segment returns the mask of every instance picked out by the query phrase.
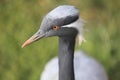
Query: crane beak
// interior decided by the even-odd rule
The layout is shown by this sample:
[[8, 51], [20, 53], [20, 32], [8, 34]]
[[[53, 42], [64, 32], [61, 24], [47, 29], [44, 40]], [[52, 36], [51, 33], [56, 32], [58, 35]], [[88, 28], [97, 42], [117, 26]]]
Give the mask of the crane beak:
[[34, 35], [24, 42], [22, 46], [21, 45], [22, 48], [38, 40], [44, 37], [45, 35], [45, 33], [41, 33], [41, 31], [38, 31], [38, 32], [34, 34]]

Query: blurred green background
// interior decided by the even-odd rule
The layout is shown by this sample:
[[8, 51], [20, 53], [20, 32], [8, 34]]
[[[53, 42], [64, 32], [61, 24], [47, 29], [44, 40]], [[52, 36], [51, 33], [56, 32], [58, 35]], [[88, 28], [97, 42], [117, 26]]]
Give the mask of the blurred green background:
[[84, 50], [87, 54], [92, 56], [102, 63], [106, 70], [108, 74], [110, 80], [120, 80], [120, 21], [120, 0], [0, 0], [0, 80], [39, 80], [40, 75], [47, 61], [49, 61], [52, 57], [57, 56], [58, 44], [57, 38], [55, 37], [51, 38], [43, 39], [34, 43], [27, 47], [22, 49], [21, 46], [23, 42], [35, 33], [38, 29], [42, 19], [45, 15], [47, 13], [51, 10], [59, 5], [66, 4], [70, 4], [75, 6], [79, 9], [81, 13], [80, 14], [81, 16], [86, 22], [84, 33], [84, 35], [87, 41], [80, 46], [76, 45], [76, 49], [80, 49]]

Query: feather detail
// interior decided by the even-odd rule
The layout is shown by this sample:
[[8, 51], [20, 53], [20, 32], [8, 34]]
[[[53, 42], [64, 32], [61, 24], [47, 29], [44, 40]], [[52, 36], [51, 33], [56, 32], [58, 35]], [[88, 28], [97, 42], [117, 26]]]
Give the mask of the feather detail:
[[83, 29], [84, 31], [83, 27], [85, 22], [82, 18], [79, 18], [78, 20], [73, 23], [67, 25], [61, 26], [64, 27], [72, 27], [77, 29], [78, 31], [78, 36], [77, 34], [78, 38], [78, 42], [80, 46], [81, 45], [83, 41], [84, 43], [86, 41], [83, 36]]
[[80, 46], [83, 42], [87, 42], [86, 41], [83, 36], [84, 35], [78, 34], [78, 43]]

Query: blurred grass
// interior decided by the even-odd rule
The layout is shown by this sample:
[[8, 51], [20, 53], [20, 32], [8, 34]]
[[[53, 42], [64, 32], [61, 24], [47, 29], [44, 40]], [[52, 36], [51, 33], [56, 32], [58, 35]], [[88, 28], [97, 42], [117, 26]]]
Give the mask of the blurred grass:
[[57, 55], [58, 46], [57, 38], [41, 39], [43, 40], [34, 43], [27, 47], [23, 49], [21, 49], [21, 45], [24, 41], [35, 33], [39, 28], [40, 23], [44, 15], [52, 9], [59, 5], [66, 4], [70, 4], [75, 6], [81, 10], [81, 17], [85, 19], [86, 21], [85, 30], [84, 34], [87, 41], [87, 42], [83, 44], [79, 47], [77, 44], [77, 49], [81, 49], [98, 60], [103, 64], [105, 68], [108, 73], [110, 80], [120, 80], [120, 27], [120, 1], [118, 0], [65, 0], [18, 0], [20, 1], [14, 0], [0, 0], [0, 80], [39, 80], [40, 74], [44, 67], [45, 63], [53, 57]]

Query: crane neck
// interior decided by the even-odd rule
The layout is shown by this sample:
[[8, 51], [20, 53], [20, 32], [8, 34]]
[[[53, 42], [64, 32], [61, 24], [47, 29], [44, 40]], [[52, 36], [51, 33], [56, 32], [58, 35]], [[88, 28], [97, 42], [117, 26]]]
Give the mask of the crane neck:
[[76, 36], [72, 37], [60, 37], [59, 40], [59, 80], [75, 80], [74, 75], [74, 60], [73, 62], [74, 58], [74, 53], [75, 39]]

